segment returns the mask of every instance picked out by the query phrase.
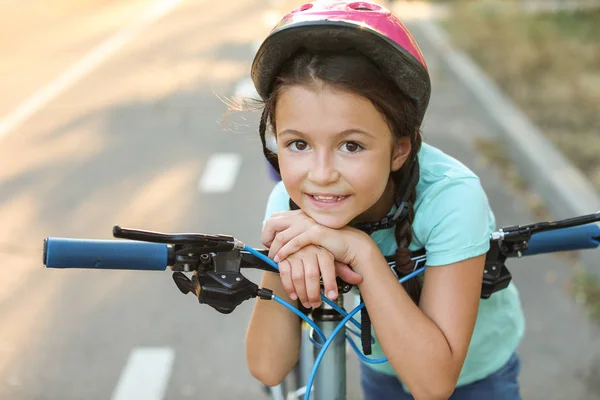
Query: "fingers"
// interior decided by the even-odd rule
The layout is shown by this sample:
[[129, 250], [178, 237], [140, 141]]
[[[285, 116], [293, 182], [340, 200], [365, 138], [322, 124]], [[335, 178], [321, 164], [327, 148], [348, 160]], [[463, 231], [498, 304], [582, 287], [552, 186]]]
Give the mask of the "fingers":
[[261, 243], [267, 247], [269, 247], [278, 233], [297, 223], [299, 218], [309, 218], [300, 210], [290, 211], [273, 213], [270, 218], [266, 221], [261, 234]]
[[[279, 264], [280, 268], [280, 275], [284, 289], [292, 300], [298, 299], [303, 305], [306, 308], [311, 308], [313, 303], [309, 298], [305, 276], [305, 267], [302, 259], [288, 259]], [[311, 295], [310, 297], [314, 299], [313, 289], [311, 287]]]
[[283, 288], [292, 300], [298, 299], [306, 308], [315, 308], [321, 305], [321, 279], [324, 292], [329, 299], [334, 300], [339, 296], [336, 275], [348, 283], [356, 285], [362, 282], [362, 276], [355, 272], [345, 263], [336, 261], [333, 254], [325, 248], [309, 244], [278, 263]]
[[344, 281], [348, 283], [353, 285], [357, 285], [361, 283], [363, 279], [361, 275], [357, 273], [353, 270], [347, 265], [336, 261], [335, 264], [335, 271], [336, 275], [340, 277]]
[[[269, 249], [268, 257], [273, 258], [282, 247], [291, 240], [296, 237], [300, 235], [307, 230], [311, 228], [309, 223], [300, 222], [293, 225], [282, 231], [278, 232], [268, 245]], [[267, 244], [264, 245], [267, 246]]]
[[293, 283], [294, 291], [298, 295], [298, 300], [303, 304], [305, 308], [311, 308], [311, 304], [308, 298], [305, 280], [305, 274], [304, 267], [303, 263], [301, 259], [296, 259], [291, 262], [292, 267], [291, 270], [291, 278]]
[[[263, 230], [260, 241], [261, 241], [262, 245], [266, 247], [266, 248], [270, 248], [273, 240], [279, 232], [277, 231], [271, 231], [267, 232]], [[267, 225], [265, 225], [266, 229]]]
[[336, 278], [336, 268], [334, 263], [334, 259], [330, 252], [320, 248], [317, 254], [317, 260], [321, 274], [323, 282], [324, 292], [327, 297], [331, 300], [335, 300], [338, 295], [338, 290]]
[[321, 280], [322, 278], [324, 291], [331, 300], [335, 299], [338, 295], [338, 291], [336, 277], [336, 268], [333, 256], [326, 250], [315, 246], [311, 246], [303, 249], [299, 252], [279, 263], [279, 268], [282, 285], [292, 300], [298, 299], [306, 308], [315, 308], [321, 305]]
[[275, 262], [286, 259], [289, 256], [297, 252], [303, 248], [310, 245], [315, 245], [327, 248], [331, 252], [333, 253], [332, 249], [325, 245], [328, 239], [322, 233], [322, 226], [316, 225], [311, 228], [291, 238], [286, 241], [282, 240], [284, 244], [277, 250], [273, 249], [273, 255]]
[[306, 303], [313, 308], [317, 308], [321, 303], [321, 286], [320, 282], [322, 266], [319, 264], [318, 253], [312, 253], [310, 256], [303, 258], [304, 274], [305, 281]]
[[279, 262], [279, 272], [283, 288], [288, 294], [291, 299], [294, 300], [299, 299], [295, 291], [294, 285], [292, 279], [291, 273], [292, 267], [289, 259]]

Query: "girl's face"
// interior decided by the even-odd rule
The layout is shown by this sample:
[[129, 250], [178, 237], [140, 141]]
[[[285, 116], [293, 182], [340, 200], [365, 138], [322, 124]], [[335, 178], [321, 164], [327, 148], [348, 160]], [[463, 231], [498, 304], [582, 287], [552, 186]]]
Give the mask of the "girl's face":
[[308, 215], [321, 225], [337, 229], [354, 222], [374, 221], [383, 218], [390, 209], [394, 200], [394, 189], [391, 183], [390, 172], [400, 169], [410, 154], [410, 142], [408, 137], [395, 141], [384, 117], [367, 98], [326, 85], [308, 87], [295, 85], [283, 89], [277, 101], [275, 119], [279, 166], [283, 182], [293, 201]]

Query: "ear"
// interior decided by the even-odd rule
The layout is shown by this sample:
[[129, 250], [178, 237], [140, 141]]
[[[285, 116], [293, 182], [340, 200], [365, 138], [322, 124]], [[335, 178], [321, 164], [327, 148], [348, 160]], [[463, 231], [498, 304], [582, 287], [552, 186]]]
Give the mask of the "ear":
[[409, 157], [411, 153], [411, 142], [409, 137], [401, 137], [403, 138], [396, 139], [394, 145], [391, 163], [391, 171], [396, 171], [400, 169], [404, 164]]

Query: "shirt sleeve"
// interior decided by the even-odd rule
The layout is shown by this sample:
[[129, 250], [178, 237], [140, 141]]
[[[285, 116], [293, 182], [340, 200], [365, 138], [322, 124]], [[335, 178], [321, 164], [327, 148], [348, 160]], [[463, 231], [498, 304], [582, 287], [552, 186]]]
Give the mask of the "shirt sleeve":
[[270, 195], [267, 202], [263, 224], [270, 218], [272, 214], [276, 212], [287, 211], [289, 210], [289, 196], [282, 181], [279, 181], [274, 187]]
[[425, 243], [428, 266], [441, 266], [455, 263], [487, 253], [490, 247], [490, 235], [494, 228], [495, 222], [487, 197], [477, 177], [458, 179], [448, 183], [428, 201], [423, 210], [424, 219], [423, 228], [428, 233]]

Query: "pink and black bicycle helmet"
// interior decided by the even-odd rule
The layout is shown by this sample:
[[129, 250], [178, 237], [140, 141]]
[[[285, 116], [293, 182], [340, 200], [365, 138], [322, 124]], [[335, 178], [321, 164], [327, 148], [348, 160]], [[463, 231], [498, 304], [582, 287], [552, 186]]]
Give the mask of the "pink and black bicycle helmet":
[[331, 51], [355, 50], [365, 55], [378, 65], [397, 85], [400, 90], [412, 100], [418, 113], [418, 123], [422, 123], [429, 102], [431, 87], [427, 66], [418, 45], [401, 21], [388, 10], [374, 3], [363, 1], [333, 1], [317, 1], [305, 4], [286, 15], [275, 27], [261, 45], [254, 59], [251, 70], [251, 76], [258, 93], [264, 100], [269, 97], [279, 70], [295, 53], [302, 49], [317, 51]]

